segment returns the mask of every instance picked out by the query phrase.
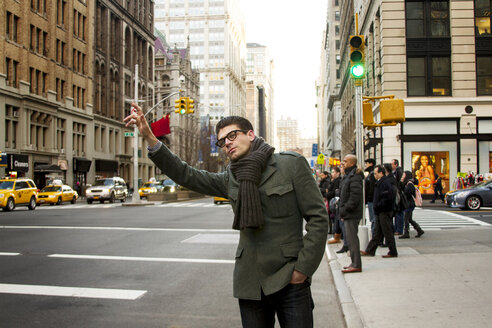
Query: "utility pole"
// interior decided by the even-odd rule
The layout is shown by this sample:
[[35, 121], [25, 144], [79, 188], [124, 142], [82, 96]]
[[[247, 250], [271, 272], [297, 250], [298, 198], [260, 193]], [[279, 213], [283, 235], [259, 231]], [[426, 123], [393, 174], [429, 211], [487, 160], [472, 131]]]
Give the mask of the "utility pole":
[[[138, 193], [138, 129], [136, 125], [134, 127], [134, 147], [133, 157], [134, 161], [133, 184], [133, 189], [132, 202], [136, 203], [140, 201]], [[138, 64], [135, 64], [135, 70], [134, 101], [137, 102], [138, 100]]]

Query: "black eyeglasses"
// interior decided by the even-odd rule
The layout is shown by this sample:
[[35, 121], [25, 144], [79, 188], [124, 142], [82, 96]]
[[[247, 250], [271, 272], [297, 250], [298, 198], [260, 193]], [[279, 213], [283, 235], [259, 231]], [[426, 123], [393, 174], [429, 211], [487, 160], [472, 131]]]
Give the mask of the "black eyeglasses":
[[222, 148], [225, 146], [226, 142], [226, 138], [231, 141], [233, 141], [237, 138], [237, 134], [238, 132], [242, 132], [246, 134], [249, 131], [247, 130], [232, 130], [224, 137], [218, 140], [217, 141], [215, 144], [217, 147]]

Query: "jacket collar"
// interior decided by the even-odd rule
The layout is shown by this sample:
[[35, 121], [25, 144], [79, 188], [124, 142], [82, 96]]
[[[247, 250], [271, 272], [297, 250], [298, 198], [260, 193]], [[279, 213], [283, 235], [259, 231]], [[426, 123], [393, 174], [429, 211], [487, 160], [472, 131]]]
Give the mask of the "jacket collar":
[[261, 183], [260, 181], [260, 186], [265, 183], [268, 178], [274, 174], [277, 170], [276, 165], [276, 158], [275, 154], [271, 154], [270, 158], [265, 169], [262, 174]]

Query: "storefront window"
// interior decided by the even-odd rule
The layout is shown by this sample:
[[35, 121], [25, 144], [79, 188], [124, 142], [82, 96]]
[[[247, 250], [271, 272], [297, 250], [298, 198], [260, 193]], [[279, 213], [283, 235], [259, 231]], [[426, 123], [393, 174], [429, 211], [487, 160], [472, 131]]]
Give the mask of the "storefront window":
[[475, 36], [491, 36], [490, 19], [490, 6], [491, 8], [490, 0], [475, 0]]

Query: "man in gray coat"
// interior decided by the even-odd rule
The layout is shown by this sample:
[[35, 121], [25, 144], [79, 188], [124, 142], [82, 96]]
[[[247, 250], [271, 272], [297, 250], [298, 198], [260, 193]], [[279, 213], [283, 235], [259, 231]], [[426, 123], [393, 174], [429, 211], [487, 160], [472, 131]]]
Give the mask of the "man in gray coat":
[[[240, 240], [237, 248], [233, 280], [233, 295], [238, 298], [243, 327], [274, 327], [276, 313], [282, 327], [313, 327], [312, 302], [310, 287], [311, 279], [324, 254], [328, 225], [326, 208], [309, 166], [305, 158], [294, 152], [273, 153], [274, 149], [261, 138], [256, 137], [250, 122], [242, 117], [232, 116], [223, 118], [216, 126], [217, 146], [221, 148], [232, 162], [224, 173], [215, 173], [195, 169], [182, 161], [153, 135], [139, 107], [133, 103], [133, 113], [124, 119], [128, 126], [136, 125], [149, 146], [149, 157], [163, 172], [180, 185], [201, 193], [230, 199], [234, 214], [233, 228], [240, 231]], [[307, 233], [303, 236], [303, 218], [306, 222], [305, 229]]]

